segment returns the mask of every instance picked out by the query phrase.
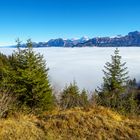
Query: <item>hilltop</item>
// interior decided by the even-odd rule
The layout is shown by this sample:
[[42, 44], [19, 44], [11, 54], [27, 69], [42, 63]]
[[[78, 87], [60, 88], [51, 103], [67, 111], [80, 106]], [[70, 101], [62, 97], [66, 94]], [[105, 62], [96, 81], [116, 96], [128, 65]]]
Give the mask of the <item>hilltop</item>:
[[17, 140], [15, 139], [22, 140], [30, 139], [35, 140], [68, 140], [66, 139], [73, 140], [92, 140], [92, 139], [96, 140], [109, 139], [113, 140], [120, 139], [125, 139], [129, 140], [133, 139], [137, 140], [140, 139], [140, 120], [137, 116], [137, 118], [129, 118], [121, 115], [107, 108], [101, 107], [92, 107], [87, 109], [83, 108], [77, 108], [65, 110], [55, 110], [51, 112], [46, 112], [41, 118], [36, 116], [32, 116], [17, 114], [13, 117], [8, 118], [4, 120], [0, 120], [0, 139], [5, 140]]

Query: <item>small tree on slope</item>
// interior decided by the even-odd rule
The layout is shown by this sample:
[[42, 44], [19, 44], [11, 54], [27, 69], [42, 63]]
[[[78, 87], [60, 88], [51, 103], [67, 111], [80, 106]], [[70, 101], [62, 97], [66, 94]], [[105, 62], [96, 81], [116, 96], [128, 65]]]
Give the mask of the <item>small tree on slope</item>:
[[127, 83], [129, 77], [128, 74], [127, 67], [125, 67], [126, 63], [127, 62], [121, 63], [121, 56], [119, 55], [119, 51], [117, 47], [114, 53], [114, 56], [111, 56], [111, 63], [109, 62], [106, 63], [104, 67], [105, 69], [104, 71], [103, 69], [104, 75], [103, 80], [103, 84], [99, 91], [98, 90], [101, 104], [106, 105], [111, 107], [115, 107], [119, 106], [119, 103], [121, 103], [121, 97], [120, 99], [121, 94], [125, 91], [125, 87]]
[[75, 81], [72, 83], [70, 83], [70, 85], [65, 87], [61, 94], [60, 102], [60, 106], [64, 109], [67, 109], [77, 107], [86, 107], [88, 104], [88, 98], [87, 93], [85, 89], [82, 90], [82, 92], [80, 92], [78, 87]]

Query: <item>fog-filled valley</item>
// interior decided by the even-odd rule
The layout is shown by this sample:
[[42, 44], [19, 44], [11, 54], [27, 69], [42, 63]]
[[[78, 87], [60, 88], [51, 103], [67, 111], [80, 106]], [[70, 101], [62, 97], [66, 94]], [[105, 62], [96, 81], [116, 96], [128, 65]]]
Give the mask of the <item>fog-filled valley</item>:
[[[43, 54], [44, 57], [47, 63], [47, 67], [49, 67], [49, 77], [50, 81], [55, 89], [59, 90], [61, 89], [67, 84], [74, 81], [75, 80], [80, 88], [85, 88], [90, 91], [93, 91], [96, 87], [101, 85], [102, 81], [103, 74], [102, 69], [103, 69], [106, 62], [111, 60], [111, 55], [113, 55], [115, 48], [111, 47], [107, 48], [89, 47], [83, 48], [56, 48], [53, 47], [49, 48], [34, 48], [35, 52], [39, 52], [39, 53]], [[122, 47], [120, 48], [119, 48], [122, 59], [123, 62], [127, 62], [126, 66], [128, 67], [129, 73], [130, 78], [136, 78], [139, 83], [140, 77], [140, 48], [136, 47]], [[12, 53], [14, 49], [15, 48], [0, 48], [0, 52], [5, 54], [8, 55]]]

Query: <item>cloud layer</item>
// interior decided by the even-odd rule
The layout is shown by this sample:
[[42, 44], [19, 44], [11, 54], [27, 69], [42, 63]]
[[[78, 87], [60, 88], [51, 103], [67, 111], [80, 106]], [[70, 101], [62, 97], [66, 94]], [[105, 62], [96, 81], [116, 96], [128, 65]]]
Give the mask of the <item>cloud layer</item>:
[[[45, 59], [46, 59], [47, 65], [50, 69], [49, 73], [49, 77], [52, 84], [56, 89], [61, 89], [67, 84], [68, 84], [74, 80], [75, 80], [80, 88], [85, 88], [91, 91], [101, 85], [102, 81], [103, 74], [102, 69], [103, 69], [106, 62], [111, 60], [111, 56], [114, 52], [115, 48], [98, 48], [94, 47], [90, 48], [86, 47], [88, 48], [35, 48], [35, 51], [40, 53], [44, 55]], [[127, 62], [126, 66], [127, 66], [129, 71], [129, 75], [133, 78], [135, 77], [139, 82], [140, 78], [140, 48], [129, 48], [123, 47], [121, 48], [120, 49], [120, 55], [122, 56], [122, 60], [123, 62]], [[12, 48], [0, 48], [0, 52], [7, 54], [11, 54], [13, 50]]]

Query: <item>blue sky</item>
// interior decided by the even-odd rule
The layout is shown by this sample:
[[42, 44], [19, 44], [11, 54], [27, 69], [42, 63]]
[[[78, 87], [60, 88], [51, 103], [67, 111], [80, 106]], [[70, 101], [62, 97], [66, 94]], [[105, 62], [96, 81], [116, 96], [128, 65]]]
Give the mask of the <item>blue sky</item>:
[[94, 37], [97, 36], [114, 36], [120, 34], [124, 35], [131, 31], [140, 30], [140, 0], [0, 0], [0, 45], [7, 45], [15, 43], [16, 38], [20, 37], [19, 38], [24, 41], [30, 38], [34, 41], [46, 41], [52, 38], [56, 38], [60, 37], [65, 38], [78, 38], [84, 36]]

